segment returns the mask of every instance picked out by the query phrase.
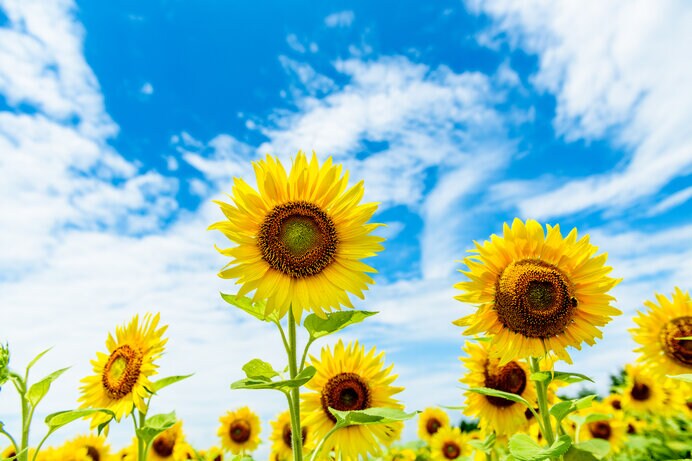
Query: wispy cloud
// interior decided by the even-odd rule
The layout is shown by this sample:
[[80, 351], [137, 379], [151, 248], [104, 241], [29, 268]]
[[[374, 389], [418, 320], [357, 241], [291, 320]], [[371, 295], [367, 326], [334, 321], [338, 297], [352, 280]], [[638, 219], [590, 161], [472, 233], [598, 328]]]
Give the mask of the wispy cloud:
[[355, 13], [350, 10], [343, 10], [345, 11], [336, 12], [331, 14], [326, 17], [324, 21], [327, 27], [350, 27], [355, 19]]

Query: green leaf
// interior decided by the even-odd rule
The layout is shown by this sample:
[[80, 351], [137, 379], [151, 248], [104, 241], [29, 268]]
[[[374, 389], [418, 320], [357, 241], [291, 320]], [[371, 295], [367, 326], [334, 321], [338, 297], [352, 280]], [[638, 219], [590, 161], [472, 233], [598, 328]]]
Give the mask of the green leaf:
[[111, 416], [111, 420], [115, 415], [111, 410], [105, 409], [79, 409], [77, 410], [70, 410], [62, 411], [50, 414], [45, 418], [45, 422], [48, 426], [51, 432], [52, 432], [78, 419], [86, 417], [98, 412], [107, 414]]
[[469, 388], [468, 390], [482, 395], [495, 397], [502, 398], [518, 403], [520, 403], [528, 407], [532, 407], [531, 406], [528, 401], [518, 395], [506, 392], [484, 387], [477, 388]]
[[34, 409], [49, 390], [52, 383], [70, 367], [55, 371], [32, 385], [27, 392], [26, 397]]
[[279, 320], [278, 313], [274, 311], [268, 315], [265, 315], [266, 306], [266, 302], [262, 301], [253, 302], [251, 298], [247, 297], [239, 297], [235, 295], [221, 293], [221, 297], [229, 304], [239, 308], [256, 318], [262, 321], [269, 322], [276, 322]]
[[268, 381], [265, 379], [248, 378], [237, 381], [231, 384], [231, 389], [271, 389], [284, 391], [288, 389], [301, 386], [308, 382], [313, 377], [316, 372], [315, 368], [311, 366], [308, 366], [293, 379], [277, 381]]
[[539, 445], [529, 436], [525, 434], [514, 434], [509, 441], [509, 448], [510, 452], [515, 459], [519, 461], [540, 461], [549, 458], [554, 458], [566, 453], [571, 445], [571, 441], [570, 437], [566, 435], [561, 435], [550, 447], [543, 447]]
[[272, 365], [259, 359], [255, 358], [245, 364], [242, 368], [246, 374], [248, 378], [253, 379], [271, 381], [271, 379], [279, 375], [280, 374], [273, 369]]
[[356, 310], [351, 310], [347, 311], [339, 311], [326, 313], [326, 318], [321, 318], [315, 314], [310, 314], [305, 318], [304, 325], [310, 335], [312, 340], [322, 337], [340, 330], [350, 325], [358, 323], [371, 316], [377, 314], [377, 312], [372, 312]]
[[29, 370], [47, 353], [53, 348], [51, 347], [41, 352], [30, 361], [26, 368], [26, 371], [28, 375]]
[[388, 408], [379, 408], [375, 407], [362, 410], [346, 411], [340, 411], [330, 407], [329, 410], [335, 417], [337, 426], [342, 427], [357, 425], [384, 424], [407, 420], [413, 418], [418, 412], [407, 413], [400, 409]]
[[608, 420], [612, 418], [612, 415], [608, 414], [596, 413], [592, 413], [583, 416], [581, 415], [570, 415], [569, 418], [577, 424], [581, 426], [581, 425], [588, 424], [594, 422]]
[[586, 451], [592, 454], [595, 458], [600, 459], [604, 458], [610, 452], [611, 448], [610, 443], [606, 440], [595, 438], [575, 445], [575, 448], [579, 450]]
[[579, 449], [572, 445], [563, 457], [564, 461], [599, 461], [591, 452], [584, 450]]
[[254, 461], [252, 457], [248, 455], [238, 454], [239, 455], [235, 455], [231, 460], [232, 461]]
[[539, 372], [535, 372], [530, 374], [530, 380], [542, 382], [551, 380], [551, 373], [546, 371], [543, 371]]
[[590, 407], [596, 395], [589, 395], [576, 400], [567, 400], [556, 403], [550, 410], [550, 414], [554, 416], [558, 421], [558, 422], [565, 418], [569, 414], [578, 410]]
[[137, 429], [137, 435], [148, 444], [158, 435], [175, 424], [177, 419], [174, 411], [166, 414], [158, 414], [151, 417], [146, 420], [144, 425]]
[[152, 387], [150, 390], [153, 395], [160, 390], [168, 386], [193, 376], [193, 374], [188, 375], [178, 375], [166, 377], [160, 379], [152, 383]]
[[483, 441], [479, 440], [468, 440], [468, 444], [480, 451], [485, 452], [490, 451], [493, 447], [495, 443], [497, 435], [493, 432], [487, 436]]
[[595, 394], [591, 394], [578, 399], [575, 402], [576, 409], [579, 410], [591, 407], [593, 402], [593, 400], [598, 396]]
[[556, 371], [552, 373], [553, 375], [552, 380], [557, 380], [565, 382], [570, 384], [579, 382], [588, 381], [594, 383], [594, 381], [589, 377], [585, 375], [579, 373], [565, 372]]
[[692, 374], [680, 374], [676, 375], [667, 375], [668, 378], [670, 378], [683, 381], [684, 382], [692, 383]]

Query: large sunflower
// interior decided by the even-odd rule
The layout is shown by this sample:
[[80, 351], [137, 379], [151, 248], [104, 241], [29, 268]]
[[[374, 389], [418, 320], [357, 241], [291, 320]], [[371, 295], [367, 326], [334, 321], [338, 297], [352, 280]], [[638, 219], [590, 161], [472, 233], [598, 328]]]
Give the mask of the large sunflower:
[[628, 364], [625, 368], [626, 372], [626, 387], [623, 392], [622, 403], [623, 410], [630, 412], [650, 412], [656, 414], [664, 409], [664, 403], [667, 398], [662, 382], [658, 381], [641, 366]]
[[459, 428], [455, 427], [454, 428], [447, 426], [439, 429], [432, 437], [430, 442], [431, 458], [432, 461], [445, 461], [462, 459], [473, 452], [468, 442], [468, 436], [462, 434]]
[[620, 315], [620, 311], [609, 304], [615, 299], [607, 293], [621, 280], [606, 276], [612, 268], [605, 266], [607, 254], [595, 255], [598, 248], [590, 244], [588, 235], [578, 240], [576, 228], [563, 238], [559, 226], [546, 225], [546, 231], [537, 221], [515, 219], [511, 227], [505, 223], [503, 238], [495, 235], [481, 245], [475, 242], [475, 254], [467, 257], [463, 261], [469, 270], [461, 272], [470, 279], [454, 286], [463, 291], [455, 299], [478, 305], [477, 312], [453, 322], [460, 326], [467, 326], [465, 334], [490, 334], [504, 364], [516, 358], [539, 357], [553, 350], [560, 359], [571, 362], [565, 347], [570, 346], [580, 349], [583, 341], [592, 346], [603, 333], [597, 328], [608, 323], [613, 315]]
[[[393, 398], [394, 394], [401, 392], [404, 388], [391, 385], [398, 376], [391, 373], [394, 365], [384, 368], [384, 353], [376, 354], [375, 347], [366, 353], [364, 347], [355, 342], [345, 346], [341, 340], [335, 346], [333, 352], [327, 347], [322, 348], [320, 360], [311, 355], [311, 363], [317, 370], [316, 375], [305, 385], [312, 392], [302, 394], [305, 415], [304, 424], [312, 429], [315, 440], [320, 440], [334, 427], [336, 419], [327, 408], [345, 411], [362, 410], [374, 407], [382, 407], [403, 409], [403, 405]], [[337, 431], [329, 438], [328, 445], [334, 447], [337, 458], [346, 461], [355, 461], [361, 458], [382, 456], [381, 445], [388, 445], [399, 437], [404, 423], [396, 423], [356, 426], [350, 426]]]
[[449, 417], [446, 412], [438, 408], [427, 408], [419, 415], [418, 426], [418, 435], [420, 439], [429, 442], [432, 437], [440, 428], [449, 426]]
[[692, 337], [692, 299], [689, 292], [684, 292], [677, 286], [670, 299], [661, 294], [655, 294], [657, 302], [647, 301], [643, 304], [650, 309], [647, 313], [641, 312], [634, 320], [638, 327], [630, 330], [635, 341], [642, 346], [634, 351], [641, 353], [638, 360], [647, 365], [652, 373], [659, 377], [681, 374], [692, 373], [692, 340], [679, 339], [677, 338]]
[[[460, 381], [471, 388], [484, 387], [519, 395], [531, 403], [536, 405], [536, 392], [529, 380], [529, 370], [526, 364], [520, 361], [511, 361], [503, 365], [497, 356], [490, 354], [490, 345], [486, 342], [476, 343], [468, 341], [464, 350], [469, 356], [460, 358], [469, 372]], [[464, 413], [469, 416], [476, 417], [480, 420], [479, 425], [482, 429], [490, 431], [494, 430], [498, 435], [510, 435], [527, 422], [526, 414], [527, 408], [523, 405], [500, 397], [486, 396], [467, 390]]]
[[259, 417], [246, 406], [233, 411], [229, 411], [223, 416], [219, 420], [221, 424], [217, 432], [221, 440], [222, 446], [234, 454], [246, 454], [255, 450], [260, 443], [259, 434], [261, 430]]
[[385, 239], [369, 234], [381, 224], [366, 224], [378, 207], [376, 203], [359, 204], [364, 192], [362, 181], [347, 190], [348, 172], [342, 176], [342, 165], [333, 166], [330, 158], [320, 166], [314, 153], [309, 163], [304, 153], [298, 152], [289, 175], [278, 160], [268, 155], [265, 160], [253, 162], [259, 193], [241, 179], [235, 178], [231, 199], [233, 204], [216, 201], [227, 219], [211, 225], [208, 229], [218, 229], [238, 246], [218, 251], [232, 259], [219, 274], [222, 278], [235, 279], [241, 286], [238, 297], [255, 290], [254, 300], [267, 300], [267, 313], [278, 310], [281, 317], [292, 307], [295, 318], [300, 321], [303, 310], [311, 310], [318, 314], [345, 306], [352, 307], [347, 292], [363, 298], [363, 292], [373, 281], [367, 273], [376, 271], [359, 260], [375, 255], [384, 248], [379, 244]]
[[[289, 460], [293, 460], [291, 419], [288, 410], [279, 415], [275, 421], [271, 421], [272, 431], [270, 438], [272, 445], [272, 451], [280, 461]], [[311, 450], [311, 439], [308, 427], [303, 425], [301, 431], [302, 444], [304, 450]]]
[[[113, 411], [117, 421], [131, 413], [135, 406], [140, 412], [146, 412], [146, 398], [150, 396], [151, 382], [148, 378], [157, 373], [158, 366], [153, 362], [162, 355], [166, 341], [163, 336], [168, 326], [158, 328], [159, 318], [158, 312], [156, 315], [146, 314], [141, 323], [137, 314], [127, 325], [116, 327], [115, 337], [109, 334], [106, 344], [108, 354], [98, 352], [96, 360], [92, 360], [94, 375], [88, 376], [82, 379], [80, 402], [80, 408], [106, 408]], [[92, 429], [109, 418], [103, 413], [95, 413], [91, 421]]]
[[110, 447], [106, 444], [106, 440], [105, 436], [89, 434], [90, 435], [80, 435], [66, 443], [70, 446], [69, 451], [76, 454], [75, 459], [80, 459], [86, 461], [107, 461], [111, 456]]

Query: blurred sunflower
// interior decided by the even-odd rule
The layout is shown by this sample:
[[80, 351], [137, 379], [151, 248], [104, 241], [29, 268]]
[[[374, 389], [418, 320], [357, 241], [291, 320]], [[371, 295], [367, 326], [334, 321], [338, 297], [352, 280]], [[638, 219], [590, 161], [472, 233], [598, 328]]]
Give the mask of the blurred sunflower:
[[[116, 327], [115, 338], [110, 333], [106, 342], [107, 354], [98, 352], [96, 360], [92, 360], [94, 375], [88, 376], [81, 380], [80, 408], [105, 408], [114, 411], [116, 421], [130, 414], [135, 407], [141, 412], [146, 412], [145, 399], [150, 396], [151, 382], [148, 378], [157, 373], [158, 365], [153, 364], [162, 354], [167, 340], [162, 337], [168, 326], [158, 327], [160, 315], [145, 314], [140, 325], [138, 314], [127, 325]], [[95, 413], [90, 422], [92, 430], [110, 417], [103, 413]]]
[[630, 330], [635, 341], [642, 346], [634, 350], [641, 354], [638, 360], [646, 365], [655, 376], [662, 378], [668, 375], [692, 373], [692, 340], [679, 338], [692, 337], [692, 299], [689, 292], [684, 292], [677, 286], [670, 299], [661, 294], [655, 294], [657, 302], [647, 301], [643, 304], [649, 308], [649, 312], [640, 312], [634, 320], [638, 327]]
[[464, 259], [468, 271], [460, 271], [470, 279], [454, 286], [463, 292], [455, 298], [460, 301], [478, 305], [477, 312], [453, 322], [457, 325], [467, 327], [464, 333], [468, 335], [481, 334], [493, 335], [492, 343], [499, 353], [502, 365], [516, 358], [539, 357], [552, 350], [561, 359], [571, 363], [566, 347], [571, 346], [580, 349], [582, 343], [595, 344], [595, 338], [601, 338], [602, 334], [598, 327], [603, 326], [622, 312], [609, 305], [615, 299], [607, 293], [621, 280], [608, 277], [611, 268], [605, 265], [607, 254], [594, 256], [598, 248], [590, 244], [588, 235], [578, 240], [576, 228], [563, 238], [559, 226], [546, 225], [546, 231], [537, 221], [515, 219], [511, 227], [505, 223], [503, 237], [494, 235], [482, 245], [475, 243], [475, 254]]
[[383, 458], [387, 461], [416, 461], [417, 455], [415, 451], [409, 448], [390, 448], [385, 457]]
[[466, 435], [461, 433], [460, 428], [446, 426], [439, 429], [432, 437], [430, 441], [430, 455], [432, 461], [442, 461], [462, 459], [471, 453], [471, 448], [468, 444], [468, 439]]
[[150, 461], [181, 461], [187, 458], [180, 456], [180, 448], [184, 441], [184, 437], [182, 429], [182, 422], [178, 421], [171, 427], [155, 437], [149, 450], [147, 460]]
[[637, 365], [628, 364], [625, 368], [626, 372], [626, 386], [623, 392], [622, 403], [623, 410], [630, 412], [645, 412], [658, 413], [664, 409], [664, 403], [667, 397], [662, 382], [658, 381], [642, 367]]
[[220, 447], [214, 446], [207, 450], [199, 452], [199, 459], [206, 461], [224, 461], [224, 451]]
[[340, 309], [342, 305], [352, 307], [347, 292], [363, 298], [363, 292], [373, 281], [367, 273], [376, 271], [359, 260], [375, 255], [384, 248], [379, 244], [385, 239], [369, 234], [381, 224], [366, 224], [378, 207], [375, 203], [359, 204], [364, 192], [363, 181], [348, 189], [348, 171], [342, 176], [342, 165], [333, 165], [330, 157], [320, 168], [315, 153], [309, 162], [303, 153], [299, 152], [288, 175], [279, 160], [268, 155], [265, 160], [253, 162], [259, 193], [241, 179], [235, 178], [231, 200], [233, 204], [217, 201], [227, 219], [213, 224], [208, 228], [219, 230], [238, 246], [217, 250], [232, 260], [218, 273], [221, 278], [236, 279], [241, 286], [238, 297], [255, 290], [254, 300], [267, 300], [267, 314], [277, 310], [282, 317], [291, 306], [295, 319], [300, 321], [303, 310], [310, 310], [321, 316], [327, 311]]
[[255, 450], [260, 443], [259, 434], [261, 430], [259, 417], [246, 406], [233, 411], [229, 411], [219, 419], [221, 424], [216, 435], [220, 436], [222, 446], [234, 454], [246, 454]]
[[612, 393], [606, 397], [602, 402], [610, 406], [613, 410], [620, 411], [622, 410], [622, 397], [620, 394], [616, 393]]
[[10, 445], [3, 450], [0, 455], [0, 458], [5, 459], [11, 458], [16, 456], [17, 454], [15, 449], [13, 445]]
[[89, 434], [87, 435], [80, 435], [67, 442], [67, 444], [72, 452], [77, 453], [81, 452], [77, 457], [86, 461], [107, 461], [111, 455], [109, 444], [107, 446], [105, 436]]
[[432, 436], [442, 427], [449, 426], [449, 417], [446, 412], [438, 408], [427, 408], [419, 415], [418, 424], [418, 435], [420, 439], [429, 442]]
[[[288, 410], [278, 416], [277, 420], [271, 421], [272, 431], [270, 438], [272, 442], [272, 452], [276, 454], [280, 460], [293, 460], [291, 419]], [[301, 435], [304, 450], [311, 450], [311, 441], [309, 435], [309, 431], [306, 426], [302, 426]]]
[[[489, 342], [474, 343], [468, 340], [464, 349], [468, 356], [460, 358], [469, 372], [460, 381], [472, 388], [485, 387], [519, 395], [531, 403], [536, 404], [536, 394], [535, 389], [529, 381], [529, 370], [525, 363], [518, 361], [512, 361], [502, 365], [499, 358], [491, 353]], [[518, 428], [526, 423], [527, 419], [525, 406], [503, 398], [492, 396], [485, 396], [474, 392], [466, 391], [466, 405], [464, 411], [466, 415], [479, 418], [481, 428], [488, 431], [493, 430], [499, 435], [508, 435], [514, 433]]]
[[626, 439], [627, 426], [623, 420], [622, 412], [614, 412], [610, 406], [601, 402], [596, 402], [590, 407], [577, 413], [582, 416], [586, 416], [590, 414], [600, 414], [605, 415], [603, 419], [598, 420], [583, 424], [579, 436], [580, 441], [585, 441], [593, 439], [600, 439], [608, 441], [611, 448], [611, 452], [616, 453], [620, 451], [623, 446]]
[[[374, 347], [366, 355], [364, 347], [355, 342], [345, 346], [341, 340], [335, 345], [333, 353], [328, 346], [322, 349], [320, 360], [311, 355], [311, 363], [317, 370], [315, 376], [306, 384], [306, 388], [315, 392], [305, 393], [301, 395], [305, 411], [304, 424], [314, 432], [314, 438], [320, 441], [334, 426], [337, 420], [328, 409], [331, 408], [342, 411], [362, 410], [374, 407], [381, 407], [403, 409], [403, 405], [393, 398], [394, 394], [401, 392], [404, 388], [391, 386], [397, 376], [392, 373], [393, 364], [384, 369], [384, 353], [377, 354]], [[389, 445], [400, 436], [404, 423], [396, 423], [348, 426], [337, 431], [329, 438], [329, 444], [334, 446], [337, 458], [346, 461], [355, 461], [361, 458], [381, 456], [382, 452], [380, 445]]]

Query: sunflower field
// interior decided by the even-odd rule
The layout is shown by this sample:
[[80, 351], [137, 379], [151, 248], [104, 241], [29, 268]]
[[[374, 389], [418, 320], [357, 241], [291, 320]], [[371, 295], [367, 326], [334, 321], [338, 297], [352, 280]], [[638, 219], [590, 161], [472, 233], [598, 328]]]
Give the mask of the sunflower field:
[[[15, 390], [19, 396], [22, 427], [13, 433], [0, 422], [0, 433], [6, 442], [1, 455], [3, 461], [218, 460], [250, 461], [259, 444], [270, 445], [269, 461], [364, 460], [411, 461], [495, 460], [542, 461], [689, 459], [692, 455], [692, 297], [680, 287], [664, 287], [645, 301], [629, 330], [637, 345], [638, 359], [613, 376], [608, 396], [585, 392], [576, 395], [570, 385], [593, 382], [588, 372], [561, 371], [571, 361], [570, 350], [596, 346], [604, 326], [620, 313], [610, 292], [621, 280], [612, 277], [606, 254], [574, 228], [564, 233], [560, 226], [516, 219], [481, 243], [473, 241], [473, 249], [460, 263], [456, 297], [462, 317], [454, 322], [459, 328], [460, 363], [448, 364], [459, 371], [459, 400], [442, 407], [409, 408], [400, 399], [395, 366], [376, 345], [340, 340], [311, 351], [312, 342], [347, 328], [357, 334], [358, 325], [377, 313], [354, 308], [350, 297], [365, 298], [374, 270], [366, 261], [384, 251], [383, 238], [372, 233], [382, 225], [370, 222], [379, 205], [363, 202], [364, 182], [351, 183], [343, 166], [298, 152], [289, 170], [272, 155], [253, 163], [256, 187], [236, 176], [227, 201], [217, 201], [222, 217], [208, 228], [223, 233], [231, 245], [216, 250], [229, 260], [217, 275], [234, 282], [221, 297], [256, 321], [273, 325], [286, 353], [286, 363], [278, 365], [250, 356], [241, 370], [245, 377], [232, 383], [231, 388], [284, 394], [285, 407], [277, 408], [270, 435], [260, 435], [262, 422], [250, 406], [233, 408], [218, 416], [218, 444], [210, 447], [192, 446], [186, 439], [183, 423], [174, 413], [149, 414], [151, 399], [192, 375], [158, 377], [158, 361], [167, 347], [166, 326], [159, 314], [143, 313], [118, 325], [106, 336], [104, 348], [91, 357], [92, 373], [82, 379], [76, 408], [47, 415], [42, 432], [32, 420], [36, 409], [64, 368], [38, 380], [31, 379], [30, 370], [45, 352], [26, 365], [15, 364], [9, 344], [0, 348], [0, 398]], [[77, 435], [60, 445], [51, 445], [50, 436], [76, 420], [89, 420], [91, 433]], [[132, 443], [121, 448], [109, 445], [109, 428], [114, 424], [131, 425]], [[404, 424], [416, 425], [418, 440], [401, 442]]]

